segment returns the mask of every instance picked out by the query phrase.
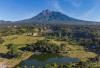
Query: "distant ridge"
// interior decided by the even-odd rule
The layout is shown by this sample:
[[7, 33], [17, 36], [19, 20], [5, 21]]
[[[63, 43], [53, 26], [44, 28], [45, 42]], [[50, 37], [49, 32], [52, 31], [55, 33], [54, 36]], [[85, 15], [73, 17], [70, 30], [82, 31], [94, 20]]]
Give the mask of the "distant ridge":
[[11, 21], [8, 21], [0, 20], [0, 23], [11, 23]]
[[87, 21], [76, 19], [73, 18], [59, 12], [51, 11], [48, 9], [47, 10], [43, 10], [42, 12], [35, 16], [29, 19], [26, 19], [18, 22], [31, 22], [44, 23], [60, 23], [73, 24], [86, 24], [95, 25], [99, 25], [100, 23], [100, 22]]

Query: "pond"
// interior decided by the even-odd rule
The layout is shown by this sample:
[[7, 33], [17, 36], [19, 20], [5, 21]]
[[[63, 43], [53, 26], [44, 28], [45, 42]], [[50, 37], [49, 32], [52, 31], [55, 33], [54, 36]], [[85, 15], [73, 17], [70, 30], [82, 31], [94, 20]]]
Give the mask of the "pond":
[[76, 58], [65, 57], [67, 56], [60, 56], [59, 54], [55, 54], [45, 53], [47, 54], [43, 53], [38, 53], [32, 56], [28, 59], [23, 61], [18, 65], [16, 65], [22, 68], [25, 66], [29, 67], [33, 65], [36, 67], [34, 68], [38, 68], [38, 66], [43, 66], [47, 64], [57, 63], [58, 64], [68, 64], [70, 62], [74, 63], [80, 60]]

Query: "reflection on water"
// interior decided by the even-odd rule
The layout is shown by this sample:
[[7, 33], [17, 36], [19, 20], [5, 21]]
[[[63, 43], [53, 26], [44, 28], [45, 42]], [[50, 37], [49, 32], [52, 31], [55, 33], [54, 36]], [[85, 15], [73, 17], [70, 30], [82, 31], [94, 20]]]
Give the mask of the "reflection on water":
[[61, 56], [58, 54], [52, 54], [48, 53], [50, 54], [38, 53], [34, 55], [29, 58], [30, 59], [25, 60], [18, 65], [19, 66], [22, 68], [25, 66], [29, 66], [28, 67], [33, 65], [37, 68], [39, 66], [44, 66], [46, 64], [50, 64], [54, 63], [61, 64], [66, 64], [70, 62], [72, 62], [73, 63], [78, 61], [80, 59], [75, 58], [65, 57], [66, 56]]

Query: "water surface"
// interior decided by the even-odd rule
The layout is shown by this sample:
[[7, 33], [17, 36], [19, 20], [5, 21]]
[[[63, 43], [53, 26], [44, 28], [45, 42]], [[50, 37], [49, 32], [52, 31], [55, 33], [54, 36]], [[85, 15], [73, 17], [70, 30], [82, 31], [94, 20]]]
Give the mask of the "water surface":
[[38, 53], [36, 54], [31, 56], [29, 59], [25, 60], [18, 65], [19, 66], [22, 68], [25, 66], [28, 66], [29, 67], [33, 65], [36, 67], [34, 68], [38, 68], [38, 66], [43, 66], [47, 64], [57, 63], [58, 64], [69, 64], [67, 63], [72, 62], [73, 63], [78, 61], [80, 59], [67, 57], [65, 56], [61, 56], [58, 54], [52, 54], [48, 53], [50, 54], [45, 53], [47, 54], [42, 53]]

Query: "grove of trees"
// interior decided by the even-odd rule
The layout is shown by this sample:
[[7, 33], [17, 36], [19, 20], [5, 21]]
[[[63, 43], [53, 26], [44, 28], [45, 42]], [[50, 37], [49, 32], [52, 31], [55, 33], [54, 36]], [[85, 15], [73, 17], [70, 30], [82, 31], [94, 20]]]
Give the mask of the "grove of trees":
[[62, 49], [63, 51], [65, 46], [66, 45], [62, 44], [60, 46], [56, 44], [52, 43], [48, 43], [50, 42], [47, 40], [40, 40], [38, 41], [34, 44], [27, 44], [26, 49], [31, 51], [35, 51], [33, 52], [38, 51], [43, 52], [54, 53], [58, 53], [62, 51]]

